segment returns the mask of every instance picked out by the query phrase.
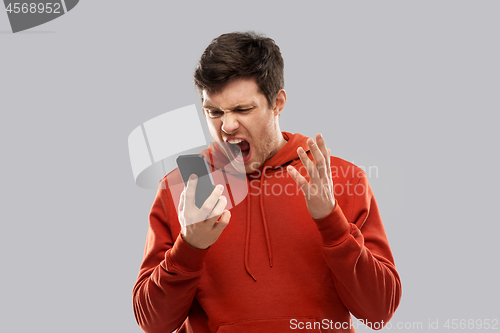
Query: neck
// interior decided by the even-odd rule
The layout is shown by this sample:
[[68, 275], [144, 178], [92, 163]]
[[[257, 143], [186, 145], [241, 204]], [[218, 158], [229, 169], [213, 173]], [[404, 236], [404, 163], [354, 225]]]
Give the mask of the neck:
[[276, 143], [275, 148], [271, 153], [266, 160], [268, 160], [270, 159], [280, 151], [287, 142], [284, 138], [281, 132], [278, 127], [278, 129], [277, 136], [275, 140]]

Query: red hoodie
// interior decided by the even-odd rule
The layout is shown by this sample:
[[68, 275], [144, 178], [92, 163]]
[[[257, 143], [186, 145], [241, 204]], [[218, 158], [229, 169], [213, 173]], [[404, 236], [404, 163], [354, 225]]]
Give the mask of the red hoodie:
[[135, 318], [146, 333], [192, 332], [288, 332], [310, 328], [309, 332], [355, 332], [350, 323], [350, 313], [378, 329], [389, 320], [398, 306], [401, 295], [401, 285], [375, 199], [363, 170], [339, 158], [331, 157], [331, 166], [336, 202], [334, 210], [324, 218], [315, 221], [309, 214], [303, 193], [286, 171], [286, 165], [293, 165], [305, 176], [306, 172], [296, 152], [300, 145], [312, 159], [305, 136], [283, 132], [287, 144], [274, 156], [265, 162], [260, 171], [247, 176], [249, 193], [243, 201], [231, 209], [231, 220], [218, 239], [210, 248], [203, 250], [192, 247], [181, 238], [176, 209], [182, 187], [177, 186], [174, 194], [168, 183], [181, 182], [177, 168], [163, 179], [150, 213], [150, 222], [143, 262], [133, 292]]

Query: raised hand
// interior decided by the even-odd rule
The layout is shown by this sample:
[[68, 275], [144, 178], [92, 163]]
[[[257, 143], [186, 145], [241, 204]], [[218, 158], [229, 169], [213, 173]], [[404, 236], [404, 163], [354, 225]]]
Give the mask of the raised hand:
[[287, 166], [287, 171], [294, 180], [303, 191], [308, 209], [313, 219], [320, 219], [326, 216], [332, 211], [335, 206], [335, 200], [333, 190], [332, 174], [330, 168], [330, 150], [327, 148], [324, 140], [319, 132], [316, 136], [316, 141], [310, 138], [308, 140], [308, 144], [315, 162], [311, 161], [301, 146], [297, 151], [300, 159], [307, 170], [309, 181], [303, 176], [292, 166]]

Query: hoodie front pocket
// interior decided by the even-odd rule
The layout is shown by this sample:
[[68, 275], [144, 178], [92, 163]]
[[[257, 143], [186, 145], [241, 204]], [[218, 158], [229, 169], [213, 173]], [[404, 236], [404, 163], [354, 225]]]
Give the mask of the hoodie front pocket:
[[304, 331], [310, 333], [317, 333], [321, 332], [321, 322], [317, 321], [313, 318], [274, 318], [270, 319], [256, 319], [225, 323], [218, 326], [217, 333], [251, 333], [274, 332], [278, 333], [285, 332], [291, 332]]

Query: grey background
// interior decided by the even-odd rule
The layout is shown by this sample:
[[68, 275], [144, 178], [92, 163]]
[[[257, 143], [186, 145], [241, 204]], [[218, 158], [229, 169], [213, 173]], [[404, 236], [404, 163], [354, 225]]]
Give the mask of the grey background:
[[282, 130], [310, 135], [322, 131], [333, 154], [362, 166], [377, 166], [379, 175], [370, 177], [403, 284], [403, 299], [392, 323], [439, 321], [440, 329], [447, 319], [498, 319], [498, 203], [498, 123], [500, 74], [499, 1], [439, 1], [273, 2], [254, 1], [245, 3], [204, 1], [194, 5], [160, 1], [81, 1], [70, 13], [24, 33], [11, 34], [6, 12], [0, 12], [0, 44], [1, 176], [1, 289], [0, 332], [140, 332], [133, 316], [131, 294], [144, 250], [148, 214], [156, 191], [141, 189], [134, 184], [127, 148], [127, 135], [141, 123], [163, 113], [199, 101], [192, 83], [192, 72], [201, 53], [211, 39], [224, 32], [254, 30], [274, 38], [284, 53], [288, 103], [281, 117]]

